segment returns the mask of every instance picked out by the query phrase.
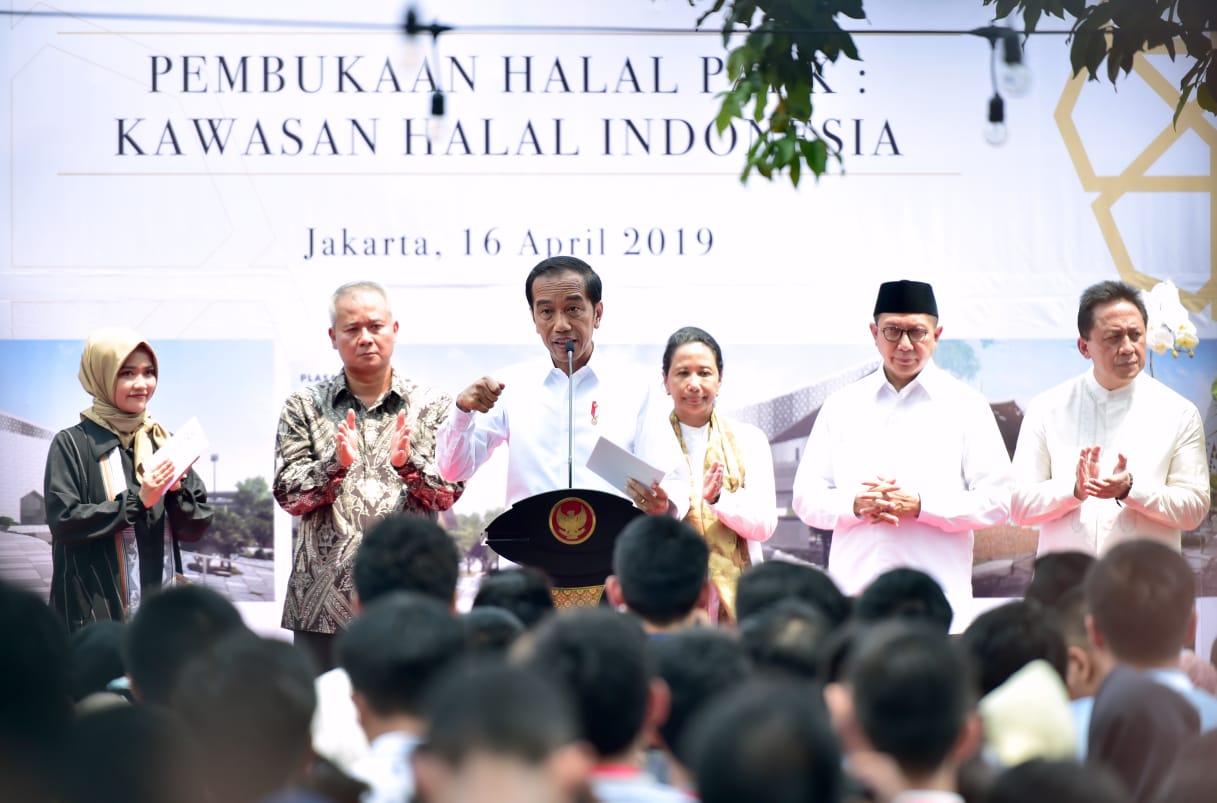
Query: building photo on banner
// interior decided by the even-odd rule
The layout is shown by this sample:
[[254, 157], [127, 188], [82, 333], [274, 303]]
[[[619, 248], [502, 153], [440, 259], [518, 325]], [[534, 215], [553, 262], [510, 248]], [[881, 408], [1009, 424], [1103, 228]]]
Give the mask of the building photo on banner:
[[[628, 364], [664, 404], [661, 361], [667, 337], [684, 325], [710, 331], [724, 351], [719, 410], [762, 431], [774, 457], [778, 526], [764, 557], [825, 565], [833, 548], [831, 532], [807, 526], [795, 512], [795, 475], [825, 398], [882, 365], [870, 327], [879, 285], [904, 278], [932, 284], [943, 331], [933, 362], [985, 398], [1010, 457], [1031, 399], [1092, 367], [1078, 347], [1077, 308], [1083, 289], [1108, 279], [1178, 291], [1165, 328], [1150, 340], [1145, 372], [1195, 406], [1203, 422], [1210, 483], [1217, 472], [1217, 234], [1217, 119], [1192, 101], [1172, 120], [1187, 62], [1159, 52], [1139, 56], [1117, 85], [1072, 76], [1067, 22], [1047, 17], [1021, 43], [1020, 63], [1004, 63], [1005, 30], [982, 0], [867, 1], [865, 20], [838, 20], [854, 37], [858, 59], [844, 53], [810, 81], [814, 135], [798, 175], [744, 167], [775, 107], [729, 115], [732, 81], [720, 15], [695, 23], [714, 4], [678, 0], [367, 3], [291, 3], [118, 0], [7, 10], [0, 20], [3, 179], [0, 212], [0, 418], [6, 465], [0, 477], [0, 575], [46, 595], [52, 554], [43, 476], [54, 433], [77, 423], [91, 400], [76, 378], [87, 336], [105, 326], [130, 326], [156, 350], [162, 384], [147, 409], [170, 432], [197, 418], [208, 444], [193, 468], [216, 512], [202, 540], [182, 543], [183, 575], [224, 592], [261, 631], [277, 631], [292, 567], [294, 520], [272, 500], [278, 418], [288, 395], [331, 378], [343, 368], [328, 334], [330, 294], [343, 283], [367, 279], [386, 288], [398, 329], [392, 363], [398, 374], [455, 397], [474, 380], [546, 355], [524, 295], [524, 277], [542, 259], [564, 255], [587, 261], [603, 279], [603, 313], [594, 332], [596, 357]], [[494, 559], [481, 542], [485, 525], [508, 506], [506, 446], [484, 464], [440, 521], [465, 554], [465, 596]], [[1020, 597], [1031, 574], [1039, 528], [1006, 522], [976, 529], [972, 586], [978, 598]], [[1212, 511], [1181, 537], [1202, 597], [1217, 598], [1217, 527]], [[1217, 636], [1217, 604], [1202, 599], [1199, 646]], [[403, 27], [408, 4], [418, 21], [445, 27], [407, 37]]]

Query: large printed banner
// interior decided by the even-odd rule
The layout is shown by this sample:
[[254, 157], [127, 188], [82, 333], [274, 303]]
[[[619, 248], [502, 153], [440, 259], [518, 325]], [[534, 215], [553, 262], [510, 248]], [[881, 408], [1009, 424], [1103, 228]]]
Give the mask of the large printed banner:
[[[0, 476], [0, 521], [36, 517], [47, 440], [89, 402], [74, 380], [81, 342], [94, 327], [122, 322], [163, 346], [162, 387], [153, 411], [171, 427], [197, 415], [212, 444], [211, 465], [195, 466], [231, 511], [266, 502], [277, 410], [287, 393], [340, 368], [326, 336], [328, 295], [340, 283], [366, 277], [388, 286], [402, 326], [395, 363], [404, 372], [453, 392], [500, 365], [539, 353], [521, 287], [528, 268], [547, 255], [572, 254], [590, 262], [605, 278], [605, 317], [596, 342], [655, 370], [666, 335], [685, 323], [708, 328], [727, 350], [723, 405], [776, 427], [775, 409], [806, 418], [807, 393], [874, 361], [866, 326], [877, 284], [891, 278], [927, 279], [937, 290], [946, 339], [938, 360], [1001, 404], [1022, 410], [1032, 395], [1086, 366], [1073, 347], [1078, 292], [1099, 279], [1124, 278], [1146, 288], [1167, 277], [1179, 285], [1202, 340], [1195, 359], [1156, 356], [1156, 373], [1209, 413], [1216, 362], [1215, 127], [1193, 107], [1171, 126], [1180, 66], [1159, 55], [1142, 59], [1120, 88], [1070, 78], [1065, 35], [1032, 36], [1025, 51], [1034, 82], [1028, 95], [1005, 100], [1009, 142], [996, 148], [982, 138], [990, 94], [990, 43], [965, 31], [991, 21], [980, 0], [868, 1], [868, 22], [851, 24], [862, 60], [829, 64], [815, 86], [815, 124], [841, 157], [820, 181], [738, 181], [755, 126], [738, 121], [721, 136], [714, 129], [727, 55], [714, 17], [702, 33], [692, 29], [701, 11], [682, 0], [624, 0], [612, 3], [447, 1], [415, 4], [419, 19], [452, 26], [437, 38], [402, 35], [403, 3], [174, 2], [64, 2], [51, 6], [11, 0], [0, 22], [0, 104], [8, 124], [0, 126], [0, 370], [0, 435], [21, 458]], [[236, 559], [264, 562], [216, 581], [248, 606], [276, 618], [286, 577], [291, 522], [280, 513]], [[503, 505], [502, 465], [493, 460], [473, 482], [455, 511], [472, 518]], [[793, 466], [805, 434], [783, 441], [768, 429], [778, 464]]]

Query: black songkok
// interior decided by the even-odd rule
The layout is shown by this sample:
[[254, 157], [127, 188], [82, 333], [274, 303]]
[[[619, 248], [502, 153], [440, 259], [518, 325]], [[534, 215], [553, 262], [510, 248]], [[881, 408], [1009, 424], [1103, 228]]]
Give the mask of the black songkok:
[[938, 310], [932, 286], [925, 282], [906, 280], [884, 282], [880, 287], [874, 309], [874, 316], [884, 313], [908, 314], [913, 313], [931, 315], [938, 318]]

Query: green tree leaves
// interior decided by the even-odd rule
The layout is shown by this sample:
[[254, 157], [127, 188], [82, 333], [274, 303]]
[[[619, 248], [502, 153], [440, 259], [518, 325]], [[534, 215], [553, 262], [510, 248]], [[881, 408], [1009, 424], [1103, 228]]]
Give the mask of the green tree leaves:
[[[745, 183], [754, 170], [769, 181], [786, 174], [796, 187], [806, 170], [817, 178], [826, 172], [830, 156], [841, 164], [841, 154], [823, 139], [813, 123], [813, 87], [825, 66], [842, 58], [861, 60], [851, 33], [839, 27], [838, 18], [865, 20], [863, 0], [709, 0], [696, 24], [700, 27], [712, 14], [723, 13], [722, 36], [728, 51], [726, 66], [731, 88], [719, 95], [721, 105], [715, 121], [718, 134], [723, 134], [737, 121], [755, 121], [761, 131], [747, 152], [740, 178]], [[1217, 53], [1210, 33], [1217, 28], [1217, 4], [1211, 0], [1108, 0], [1094, 4], [1081, 0], [983, 0], [999, 19], [1021, 12], [1025, 32], [1033, 32], [1045, 16], [1074, 20], [1070, 44], [1070, 63], [1075, 76], [1084, 70], [1092, 81], [1104, 74], [1112, 84], [1133, 69], [1137, 54], [1162, 47], [1173, 61], [1180, 41], [1193, 64], [1180, 81], [1180, 95], [1174, 114], [1175, 123], [1194, 92], [1199, 107], [1217, 115]], [[687, 0], [691, 6], [704, 5], [700, 0]]]
[[827, 170], [829, 155], [840, 161], [840, 154], [830, 148], [811, 122], [814, 108], [812, 88], [825, 63], [837, 61], [841, 56], [854, 60], [861, 58], [851, 35], [840, 27], [836, 18], [865, 19], [863, 0], [715, 0], [697, 22], [699, 26], [712, 14], [724, 10], [723, 39], [729, 50], [726, 66], [732, 87], [720, 95], [721, 104], [715, 126], [721, 135], [737, 120], [755, 120], [762, 130], [748, 151], [740, 179], [745, 182], [753, 171], [770, 180], [785, 174], [796, 187], [806, 169], [817, 178]]
[[1177, 57], [1176, 42], [1182, 42], [1188, 58], [1196, 60], [1180, 81], [1180, 93], [1173, 119], [1175, 124], [1194, 91], [1199, 107], [1217, 115], [1217, 53], [1210, 33], [1217, 28], [1217, 4], [1210, 0], [1110, 0], [1095, 4], [1077, 0], [985, 0], [984, 5], [995, 5], [995, 14], [999, 19], [1021, 10], [1025, 30], [1032, 33], [1044, 13], [1063, 19], [1074, 18], [1069, 60], [1075, 76], [1085, 70], [1090, 80], [1098, 80], [1105, 60], [1105, 76], [1114, 86], [1121, 73], [1131, 73], [1137, 55], [1162, 47], [1173, 61]]

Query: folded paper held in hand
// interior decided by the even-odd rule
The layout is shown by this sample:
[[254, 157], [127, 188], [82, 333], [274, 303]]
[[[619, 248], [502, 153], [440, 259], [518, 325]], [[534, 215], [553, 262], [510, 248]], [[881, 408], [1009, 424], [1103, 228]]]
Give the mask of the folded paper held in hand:
[[208, 441], [197, 418], [193, 416], [173, 434], [171, 438], [154, 453], [155, 466], [167, 460], [172, 462], [174, 469], [174, 477], [167, 487], [175, 485], [194, 463], [208, 448]]
[[664, 478], [664, 472], [637, 457], [623, 448], [600, 436], [587, 461], [587, 467], [615, 487], [625, 491], [627, 480], [631, 478], [648, 487]]

